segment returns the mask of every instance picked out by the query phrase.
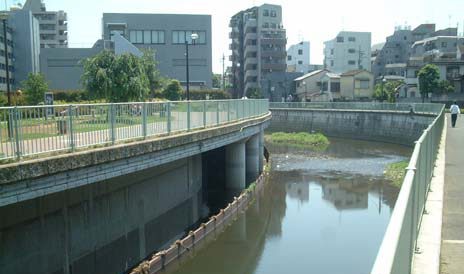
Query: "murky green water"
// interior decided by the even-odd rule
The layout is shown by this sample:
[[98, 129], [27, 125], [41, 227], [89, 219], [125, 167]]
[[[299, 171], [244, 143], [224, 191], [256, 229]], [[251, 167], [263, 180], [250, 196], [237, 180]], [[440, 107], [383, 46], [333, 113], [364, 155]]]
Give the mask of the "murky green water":
[[283, 147], [271, 147], [272, 163], [272, 170], [266, 187], [256, 201], [245, 213], [214, 240], [170, 272], [178, 274], [237, 274], [241, 273], [267, 274], [298, 273], [333, 274], [358, 274], [369, 273], [374, 261], [393, 208], [399, 190], [390, 186], [383, 176], [383, 171], [388, 163], [404, 160], [412, 152], [407, 148], [386, 144], [332, 139], [329, 149], [324, 154]]

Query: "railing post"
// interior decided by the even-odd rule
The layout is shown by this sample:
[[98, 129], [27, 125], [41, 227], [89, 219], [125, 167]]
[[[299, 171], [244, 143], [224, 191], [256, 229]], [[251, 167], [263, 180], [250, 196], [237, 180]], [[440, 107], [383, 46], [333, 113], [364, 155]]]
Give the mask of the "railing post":
[[110, 107], [109, 111], [110, 115], [110, 129], [111, 141], [114, 146], [116, 140], [115, 123], [116, 116], [115, 111], [115, 107], [113, 103], [111, 103], [109, 107]]
[[219, 113], [220, 103], [221, 102], [217, 101], [216, 112], [216, 117], [217, 125], [219, 125], [220, 121], [220, 117]]
[[207, 125], [206, 122], [207, 124], [207, 118], [206, 114], [207, 114], [206, 104], [206, 100], [204, 100], [203, 103], [203, 125], [205, 129]]
[[191, 129], [191, 120], [190, 122], [191, 114], [191, 108], [190, 101], [187, 101], [187, 131], [190, 131]]
[[73, 121], [73, 112], [72, 105], [69, 105], [68, 108], [68, 112], [69, 120], [68, 118], [69, 126], [69, 139], [71, 152], [74, 152], [75, 150], [74, 136]]
[[167, 134], [170, 134], [171, 132], [171, 119], [172, 121], [171, 114], [171, 104], [169, 101], [167, 104], [166, 102], [167, 120]]
[[230, 122], [230, 105], [231, 101], [229, 99], [227, 102], [227, 121]]
[[21, 154], [20, 138], [19, 134], [20, 120], [20, 114], [16, 106], [13, 110], [13, 123], [15, 139], [16, 153], [17, 160], [20, 160], [22, 153]]
[[142, 107], [142, 130], [143, 138], [146, 139], [147, 135], [147, 103], [145, 102], [143, 102]]

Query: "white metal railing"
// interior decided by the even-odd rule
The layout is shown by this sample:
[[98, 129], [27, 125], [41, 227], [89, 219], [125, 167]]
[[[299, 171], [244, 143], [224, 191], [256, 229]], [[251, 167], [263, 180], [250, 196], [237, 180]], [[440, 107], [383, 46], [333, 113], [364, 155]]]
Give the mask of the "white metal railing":
[[61, 151], [72, 151], [97, 145], [111, 145], [121, 141], [135, 140], [148, 137], [220, 125], [263, 115], [269, 112], [269, 105], [267, 100], [244, 99], [244, 100], [173, 101], [167, 102], [143, 102], [96, 104], [59, 105], [49, 106], [34, 106], [0, 107], [0, 160], [20, 158], [26, 156]]

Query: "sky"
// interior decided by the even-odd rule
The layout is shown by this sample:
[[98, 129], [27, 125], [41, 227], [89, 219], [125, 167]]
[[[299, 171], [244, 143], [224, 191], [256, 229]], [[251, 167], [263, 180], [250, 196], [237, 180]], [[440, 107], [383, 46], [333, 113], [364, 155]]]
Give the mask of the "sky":
[[[339, 31], [366, 31], [372, 33], [372, 44], [384, 42], [387, 36], [393, 33], [395, 26], [402, 25], [409, 25], [413, 28], [422, 23], [436, 23], [438, 29], [449, 27], [456, 27], [459, 23], [459, 33], [463, 32], [464, 18], [464, 0], [334, 0], [328, 1], [306, 0], [270, 0], [266, 1], [246, 0], [232, 0], [226, 1], [216, 0], [70, 0], [44, 0], [47, 10], [65, 10], [68, 15], [68, 38], [70, 47], [91, 47], [96, 40], [101, 38], [102, 27], [101, 23], [102, 13], [106, 12], [192, 14], [212, 14], [213, 72], [222, 74], [222, 54], [226, 55], [226, 68], [229, 64], [228, 57], [230, 55], [228, 34], [231, 30], [228, 26], [231, 16], [244, 9], [265, 3], [281, 5], [283, 10], [283, 24], [287, 31], [287, 47], [303, 40], [311, 42], [311, 53], [310, 58], [312, 64], [323, 64], [323, 42], [335, 38]], [[4, 0], [7, 6], [18, 3], [22, 3], [26, 0]]]

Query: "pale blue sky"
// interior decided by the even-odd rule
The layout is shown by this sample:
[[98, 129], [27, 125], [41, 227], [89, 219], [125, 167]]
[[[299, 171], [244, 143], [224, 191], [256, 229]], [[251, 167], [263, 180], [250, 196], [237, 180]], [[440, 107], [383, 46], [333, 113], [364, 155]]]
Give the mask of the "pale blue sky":
[[[283, 23], [287, 31], [288, 45], [298, 42], [302, 39], [311, 41], [311, 63], [322, 64], [323, 56], [323, 42], [335, 37], [338, 31], [342, 30], [351, 31], [367, 31], [372, 32], [372, 43], [383, 42], [387, 36], [393, 33], [395, 25], [402, 25], [406, 23], [414, 27], [421, 23], [436, 23], [438, 28], [455, 27], [458, 22], [460, 34], [464, 23], [464, 0], [332, 0], [328, 1], [300, 0], [271, 0], [267, 1], [237, 0], [226, 1], [216, 0], [81, 0], [44, 0], [48, 10], [64, 10], [68, 13], [69, 41], [71, 47], [88, 47], [101, 37], [101, 20], [103, 12], [153, 13], [206, 14], [212, 15], [213, 33], [213, 70], [219, 74], [222, 70], [221, 57], [224, 52], [227, 57], [230, 53], [228, 49], [229, 40], [228, 35], [229, 31], [228, 24], [230, 17], [237, 12], [252, 6], [264, 3], [278, 4], [283, 7]], [[26, 1], [8, 0], [8, 4]]]

